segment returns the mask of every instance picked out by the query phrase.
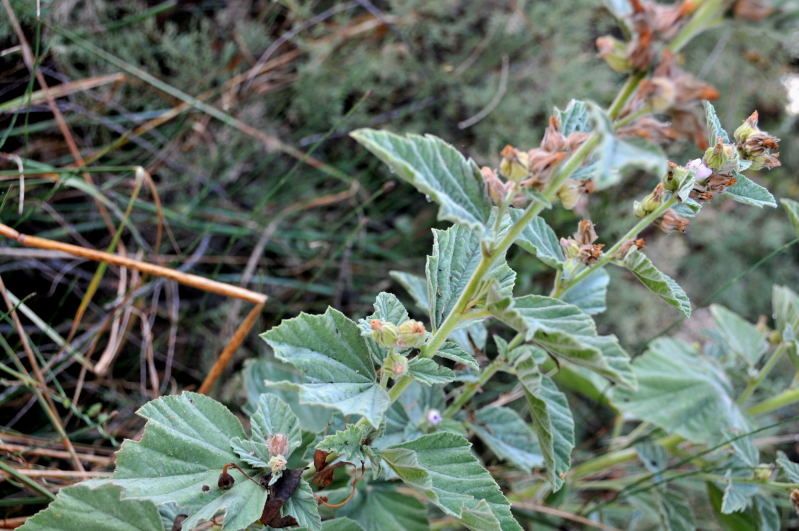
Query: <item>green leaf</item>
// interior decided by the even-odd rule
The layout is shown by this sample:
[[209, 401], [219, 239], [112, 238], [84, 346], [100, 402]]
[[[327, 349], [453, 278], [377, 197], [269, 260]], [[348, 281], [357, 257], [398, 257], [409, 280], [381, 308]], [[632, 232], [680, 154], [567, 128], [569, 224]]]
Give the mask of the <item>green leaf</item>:
[[799, 202], [786, 198], [780, 199], [780, 201], [784, 208], [796, 235], [799, 237]]
[[634, 250], [625, 257], [623, 264], [632, 274], [650, 290], [666, 302], [679, 310], [688, 318], [691, 314], [691, 303], [685, 292], [674, 280], [657, 269], [649, 258], [639, 251]]
[[465, 517], [472, 522], [482, 511], [481, 500], [485, 500], [499, 523], [502, 530], [522, 530], [511, 514], [510, 505], [489, 473], [482, 466], [470, 450], [471, 444], [461, 436], [451, 433], [436, 433], [384, 450], [382, 456], [402, 480], [420, 490], [424, 496], [446, 513], [457, 518]]
[[419, 500], [412, 496], [397, 492], [390, 484], [373, 482], [364, 488], [359, 488], [353, 500], [337, 511], [337, 515], [347, 516], [358, 522], [365, 530], [396, 531], [426, 531], [430, 529], [425, 508]]
[[711, 482], [707, 482], [706, 485], [710, 502], [716, 517], [725, 531], [751, 531], [758, 528], [756, 520], [752, 514], [738, 512], [729, 514], [725, 514], [721, 512], [723, 493], [718, 487]]
[[436, 384], [445, 384], [456, 380], [456, 374], [450, 369], [440, 365], [430, 358], [423, 358], [417, 357], [409, 361], [408, 366], [408, 372], [413, 378], [421, 383], [429, 385]]
[[327, 520], [322, 523], [321, 529], [324, 531], [365, 531], [363, 527], [355, 521], [349, 518], [344, 517], [340, 517], [331, 520]]
[[384, 162], [401, 178], [441, 206], [437, 219], [450, 221], [480, 232], [484, 229], [491, 214], [492, 206], [478, 166], [471, 159], [467, 159], [453, 147], [435, 136], [406, 135], [402, 136], [385, 131], [369, 129], [360, 129], [351, 133], [352, 137]]
[[427, 287], [426, 280], [421, 276], [398, 271], [392, 271], [388, 274], [401, 285], [405, 288], [409, 295], [413, 298], [414, 302], [419, 309], [428, 312], [430, 306], [427, 294]]
[[288, 500], [281, 506], [281, 516], [292, 515], [297, 521], [297, 525], [312, 531], [317, 531], [322, 529], [322, 525], [321, 518], [319, 514], [318, 505], [313, 492], [307, 481], [300, 479], [299, 485]]
[[781, 527], [781, 519], [776, 506], [775, 500], [769, 497], [759, 494], [754, 497], [754, 508], [758, 523], [758, 531], [780, 531]]
[[620, 139], [613, 134], [613, 123], [605, 111], [592, 102], [587, 102], [595, 133], [599, 134], [601, 142], [594, 152], [598, 154], [595, 161], [590, 166], [590, 176], [593, 180], [598, 191], [619, 183], [625, 174], [633, 170], [642, 170], [659, 177], [665, 173], [667, 168], [667, 159], [662, 150], [656, 145], [636, 139], [624, 140]]
[[729, 196], [734, 200], [741, 203], [761, 208], [764, 206], [775, 207], [777, 206], [776, 200], [770, 192], [764, 187], [758, 184], [742, 174], [738, 172], [734, 172], [734, 176], [738, 182], [726, 189], [724, 193]]
[[[482, 258], [480, 235], [464, 226], [455, 225], [444, 231], [433, 229], [434, 239], [432, 255], [427, 258], [426, 269], [428, 300], [432, 301], [430, 312], [431, 328], [436, 331], [453, 308], [457, 300], [463, 291]], [[499, 260], [486, 274], [484, 278], [496, 280], [498, 284], [498, 292], [505, 294], [511, 294], [515, 280], [515, 273], [503, 260]]]
[[620, 389], [613, 390], [612, 401], [620, 410], [694, 442], [712, 444], [718, 444], [728, 440], [727, 433], [744, 433], [749, 430], [746, 419], [733, 398], [731, 385], [723, 371], [714, 362], [683, 342], [673, 339], [661, 338], [652, 342], [646, 352], [634, 360], [633, 366], [639, 387], [637, 392]]
[[[781, 286], [775, 285], [772, 289], [772, 307], [777, 330], [782, 334], [784, 340], [789, 331], [794, 333], [799, 332], [799, 297], [796, 293], [786, 286]], [[795, 341], [795, 337], [791, 339]]]
[[231, 447], [243, 461], [255, 467], [270, 470], [268, 463], [271, 456], [265, 443], [271, 435], [283, 434], [288, 437], [288, 450], [284, 457], [288, 459], [296, 449], [302, 445], [302, 431], [298, 420], [288, 405], [275, 395], [271, 394], [262, 394], [256, 412], [251, 418], [252, 439], [248, 440], [235, 437], [231, 439]]
[[457, 363], [462, 364], [477, 370], [479, 366], [473, 355], [467, 352], [456, 343], [448, 341], [444, 343], [434, 355], [440, 357], [451, 360]]
[[776, 462], [782, 471], [787, 480], [792, 483], [799, 483], [799, 464], [794, 462], [790, 461], [784, 452], [778, 450]]
[[279, 388], [299, 390], [301, 402], [337, 409], [346, 415], [353, 414], [361, 415], [376, 428], [381, 423], [384, 413], [390, 404], [387, 392], [377, 384], [374, 367], [368, 347], [357, 325], [335, 309], [329, 308], [323, 315], [300, 314], [297, 318], [286, 320], [261, 336], [273, 348], [276, 358], [293, 365], [301, 370], [307, 383], [298, 384], [280, 383]]
[[[537, 295], [530, 295], [513, 299], [507, 298], [490, 302], [488, 308], [493, 315], [517, 331], [525, 334], [526, 340], [531, 340], [546, 350], [575, 364], [587, 367], [596, 372], [621, 385], [635, 387], [635, 381], [628, 378], [632, 373], [622, 357], [615, 359], [613, 366], [603, 354], [603, 350], [611, 347], [605, 342], [616, 342], [615, 337], [609, 336], [605, 339], [599, 339], [593, 319], [577, 307], [554, 298]], [[611, 352], [616, 356], [625, 354], [619, 345]]]
[[591, 118], [589, 115], [589, 108], [586, 102], [578, 100], [572, 99], [564, 110], [555, 107], [553, 114], [560, 124], [560, 130], [563, 135], [567, 136], [573, 132], [589, 132], [592, 128]]
[[656, 501], [658, 515], [664, 530], [669, 531], [694, 531], [696, 527], [693, 511], [684, 496], [679, 493], [669, 489], [659, 490], [655, 489], [652, 494]]
[[720, 136], [723, 143], [730, 143], [730, 138], [728, 134], [721, 124], [714, 107], [708, 100], [703, 102], [708, 132], [708, 145], [712, 146], [716, 144]]
[[715, 322], [724, 340], [734, 352], [745, 360], [751, 365], [755, 365], [762, 355], [767, 350], [768, 346], [765, 336], [753, 325], [733, 312], [720, 305], [714, 304], [710, 308]]
[[[547, 265], [553, 268], [560, 269], [565, 259], [562, 248], [554, 231], [542, 217], [536, 216], [524, 228], [520, 235], [514, 242], [528, 252], [534, 255]], [[524, 210], [510, 207], [506, 230], [523, 216]]]
[[574, 422], [566, 397], [549, 377], [542, 375], [530, 357], [516, 366], [517, 375], [524, 390], [533, 421], [532, 427], [538, 438], [539, 444], [547, 469], [547, 477], [555, 491], [559, 490], [564, 484], [563, 478], [571, 465], [571, 453], [575, 445]]
[[535, 433], [513, 409], [502, 407], [488, 406], [476, 411], [473, 421], [469, 422], [469, 426], [474, 432], [491, 450], [498, 458], [505, 460], [526, 472], [530, 472], [533, 467], [542, 466], [544, 462], [537, 442]]
[[587, 314], [592, 315], [601, 313], [606, 310], [606, 302], [607, 290], [609, 282], [609, 274], [602, 268], [593, 272], [575, 286], [567, 291], [561, 298], [565, 302], [575, 305]]
[[246, 470], [250, 468], [230, 449], [230, 438], [245, 438], [245, 433], [238, 419], [220, 403], [204, 395], [186, 392], [179, 395], [165, 396], [147, 403], [137, 413], [148, 420], [141, 441], [126, 440], [117, 454], [117, 467], [112, 479], [100, 481], [122, 486], [125, 498], [148, 499], [157, 505], [172, 502], [186, 509], [190, 515], [184, 522], [184, 529], [192, 529], [201, 521], [210, 520], [220, 512], [226, 512], [223, 529], [241, 529], [258, 520], [265, 504], [267, 493], [263, 487], [248, 480], [237, 470], [229, 470], [235, 481], [234, 486], [228, 490], [218, 489], [217, 482], [223, 466], [232, 462]]
[[23, 531], [55, 531], [70, 530], [93, 531], [160, 531], [164, 529], [157, 508], [152, 502], [145, 500], [120, 500], [121, 488], [110, 484], [106, 484], [94, 489], [78, 484], [61, 489], [56, 497], [47, 508], [30, 517], [18, 530]]
[[299, 403], [299, 399], [295, 391], [286, 391], [266, 386], [266, 381], [285, 381], [300, 383], [302, 379], [301, 373], [289, 365], [266, 359], [245, 360], [244, 378], [248, 403], [247, 410], [251, 412], [257, 410], [262, 393], [269, 393], [278, 397], [289, 406], [299, 421], [302, 429], [315, 433], [323, 431], [330, 421], [332, 411], [326, 408]]
[[756, 484], [733, 481], [737, 478], [751, 478], [751, 473], [742, 473], [738, 472], [734, 473], [733, 470], [728, 469], [725, 475], [726, 483], [722, 500], [721, 511], [724, 514], [729, 514], [735, 512], [741, 512], [747, 509], [751, 505], [754, 496], [758, 491], [758, 487]]
[[336, 454], [345, 458], [345, 460], [353, 462], [366, 461], [366, 457], [362, 448], [362, 443], [374, 429], [369, 426], [356, 423], [347, 425], [345, 429], [325, 437], [316, 447], [317, 449]]

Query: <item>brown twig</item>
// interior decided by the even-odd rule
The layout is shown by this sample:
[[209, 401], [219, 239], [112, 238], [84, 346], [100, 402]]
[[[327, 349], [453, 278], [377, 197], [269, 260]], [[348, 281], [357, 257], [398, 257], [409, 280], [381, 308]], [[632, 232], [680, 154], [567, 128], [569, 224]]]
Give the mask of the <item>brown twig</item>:
[[538, 504], [534, 502], [514, 502], [512, 506], [522, 509], [549, 514], [555, 516], [568, 520], [579, 523], [586, 526], [604, 530], [605, 531], [621, 531], [620, 529], [597, 522], [591, 520], [575, 514], [559, 509]]
[[200, 276], [186, 273], [173, 269], [118, 255], [43, 238], [22, 234], [7, 225], [0, 224], [0, 236], [15, 240], [26, 246], [55, 251], [61, 251], [76, 256], [121, 267], [137, 270], [143, 273], [173, 280], [182, 284], [213, 293], [246, 301], [256, 305], [232, 336], [200, 387], [199, 393], [207, 393], [222, 373], [233, 354], [254, 324], [265, 304], [267, 299], [266, 295], [243, 288], [205, 278]]

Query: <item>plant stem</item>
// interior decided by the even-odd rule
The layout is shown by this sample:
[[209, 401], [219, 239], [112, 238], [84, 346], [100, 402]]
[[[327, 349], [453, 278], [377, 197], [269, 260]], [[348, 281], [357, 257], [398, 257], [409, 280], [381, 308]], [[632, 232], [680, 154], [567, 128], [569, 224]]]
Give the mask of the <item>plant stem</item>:
[[[492, 247], [490, 252], [484, 254], [452, 309], [443, 322], [420, 352], [419, 356], [428, 358], [433, 356], [462, 320], [463, 317], [486, 274], [499, 258], [503, 256], [533, 218], [537, 216], [545, 207], [545, 202], [533, 201], [525, 210], [523, 214], [511, 227], [502, 239]], [[583, 143], [561, 167], [547, 186], [542, 195], [548, 201], [553, 200], [563, 183], [583, 162], [599, 143], [601, 138], [596, 134], [592, 134]], [[389, 396], [392, 402], [396, 400], [409, 385], [413, 381], [411, 377], [405, 376], [393, 385], [389, 392]]]
[[603, 253], [601, 257], [598, 261], [582, 270], [573, 277], [556, 286], [550, 296], [555, 297], [559, 297], [588, 277], [592, 273], [612, 260], [625, 242], [633, 238], [644, 229], [663, 214], [677, 202], [676, 196], [673, 196], [664, 202], [654, 211], [642, 218], [607, 251]]
[[756, 378], [749, 383], [737, 401], [738, 404], [743, 404], [748, 400], [757, 387], [761, 384], [781, 358], [786, 349], [786, 343], [781, 343], [775, 350], [760, 370]]
[[794, 403], [799, 402], [799, 388], [786, 390], [775, 396], [751, 407], [747, 409], [747, 413], [754, 416], [769, 412]]
[[499, 356], [483, 369], [478, 381], [467, 384], [460, 394], [443, 413], [443, 417], [450, 418], [457, 414], [460, 410], [482, 387], [497, 371], [505, 365], [505, 360]]
[[612, 103], [608, 110], [608, 114], [611, 120], [616, 120], [626, 104], [644, 78], [646, 74], [645, 72], [636, 72], [628, 77], [624, 85]]

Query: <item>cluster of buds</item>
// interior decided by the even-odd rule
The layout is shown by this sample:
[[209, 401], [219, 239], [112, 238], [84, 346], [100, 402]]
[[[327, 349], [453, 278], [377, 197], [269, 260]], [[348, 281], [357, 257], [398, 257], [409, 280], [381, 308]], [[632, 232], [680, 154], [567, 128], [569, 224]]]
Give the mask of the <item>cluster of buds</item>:
[[404, 350], [412, 348], [417, 348], [423, 345], [426, 339], [426, 330], [424, 326], [421, 322], [414, 320], [407, 320], [403, 322], [398, 326], [392, 323], [375, 319], [371, 319], [370, 324], [373, 337], [378, 344], [383, 347], [391, 350], [395, 349]]
[[734, 132], [734, 137], [739, 154], [743, 160], [751, 161], [750, 170], [770, 169], [780, 166], [779, 155], [776, 151], [779, 147], [779, 139], [758, 128], [758, 112], [754, 111]]
[[622, 114], [623, 115], [638, 111], [645, 107], [656, 113], [668, 114], [670, 121], [669, 127], [650, 117], [646, 123], [639, 118], [638, 129], [650, 130], [647, 134], [639, 135], [649, 138], [687, 136], [703, 149], [707, 146], [703, 131], [703, 125], [697, 113], [698, 105], [702, 100], [716, 100], [720, 93], [712, 86], [683, 71], [677, 64], [677, 56], [665, 50], [651, 78], [642, 81], [636, 95]]
[[[552, 116], [539, 147], [530, 150], [526, 152], [509, 145], [502, 150], [498, 172], [488, 167], [481, 168], [482, 176], [486, 184], [489, 195], [495, 204], [504, 205], [523, 206], [527, 200], [526, 190], [540, 191], [545, 188], [558, 164], [579, 147], [589, 134], [575, 131], [567, 135], [562, 134], [558, 120]], [[565, 208], [572, 209], [583, 194], [591, 193], [594, 189], [592, 181], [571, 180], [566, 182], [557, 193]]]
[[665, 5], [650, 1], [640, 0], [631, 0], [632, 11], [629, 21], [634, 33], [633, 39], [628, 42], [622, 42], [611, 36], [604, 36], [597, 39], [596, 44], [599, 54], [613, 70], [624, 73], [636, 70], [645, 72], [650, 66], [658, 48], [664, 43], [672, 39], [683, 25], [688, 16], [693, 12], [696, 6], [696, 2], [688, 0], [672, 4]]
[[288, 453], [288, 437], [284, 434], [278, 433], [268, 437], [267, 442], [267, 446], [270, 456], [268, 463], [272, 474], [272, 478], [275, 482], [281, 475], [286, 466], [287, 462], [286, 456]]
[[605, 244], [594, 244], [598, 237], [593, 224], [589, 219], [584, 219], [579, 222], [577, 231], [572, 237], [559, 239], [566, 258], [566, 264], [565, 269], [574, 271], [581, 264], [590, 265], [596, 262], [602, 255], [602, 249]]

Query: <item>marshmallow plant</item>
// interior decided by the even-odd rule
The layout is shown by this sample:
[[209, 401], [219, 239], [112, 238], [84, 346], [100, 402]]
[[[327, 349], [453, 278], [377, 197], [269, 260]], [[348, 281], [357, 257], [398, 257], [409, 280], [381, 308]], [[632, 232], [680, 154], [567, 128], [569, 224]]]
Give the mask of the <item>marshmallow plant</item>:
[[[786, 357], [796, 361], [799, 297], [787, 287], [774, 288], [774, 329], [764, 322], [754, 325], [721, 306], [710, 307], [717, 328], [704, 348], [661, 337], [633, 362], [615, 335], [599, 333], [592, 316], [605, 311], [610, 267], [622, 268], [687, 318], [693, 309], [687, 293], [647, 257], [641, 232], [652, 225], [678, 238], [703, 209], [726, 198], [754, 207], [777, 206], [772, 194], [749, 177], [779, 165], [778, 140], [759, 128], [756, 111], [729, 136], [708, 100], [720, 94], [678, 67], [681, 46], [725, 13], [727, 3], [713, 0], [662, 5], [636, 0], [610, 3], [627, 39], [599, 38], [600, 55], [629, 78], [608, 110], [590, 101], [573, 101], [552, 113], [539, 147], [502, 149], [497, 167], [480, 166], [440, 138], [360, 128], [350, 136], [438, 206], [438, 219], [450, 226], [436, 230], [423, 276], [399, 271], [391, 274], [414, 303], [407, 308], [393, 292], [376, 295], [373, 314], [357, 319], [332, 308], [320, 315], [299, 314], [262, 334], [272, 356], [246, 364], [249, 430], [226, 407], [209, 397], [187, 392], [150, 401], [137, 412], [147, 421], [141, 440], [123, 443], [113, 477], [64, 488], [49, 508], [31, 518], [22, 529], [76, 529], [102, 520], [104, 529], [282, 528], [395, 530], [438, 529], [518, 530], [536, 524], [550, 505], [561, 518], [627, 527], [693, 530], [698, 525], [692, 506], [752, 529], [779, 529], [780, 507], [790, 505], [789, 491], [799, 483], [799, 465], [778, 454], [775, 466], [761, 456], [753, 435], [767, 428], [779, 431], [778, 408], [799, 401], [797, 388], [776, 389], [768, 373]], [[598, 233], [589, 217], [589, 194], [616, 186], [632, 173], [652, 181], [652, 191], [628, 207], [636, 220], [617, 240]], [[571, 461], [582, 427], [575, 423], [566, 390], [619, 415], [610, 450], [578, 464]], [[553, 271], [554, 284], [548, 294], [518, 294], [508, 255], [529, 252]], [[557, 235], [543, 215], [557, 207], [581, 212], [574, 235]], [[659, 145], [684, 136], [699, 145], [692, 159], [670, 163]], [[799, 222], [797, 203], [784, 201], [793, 222]]]

